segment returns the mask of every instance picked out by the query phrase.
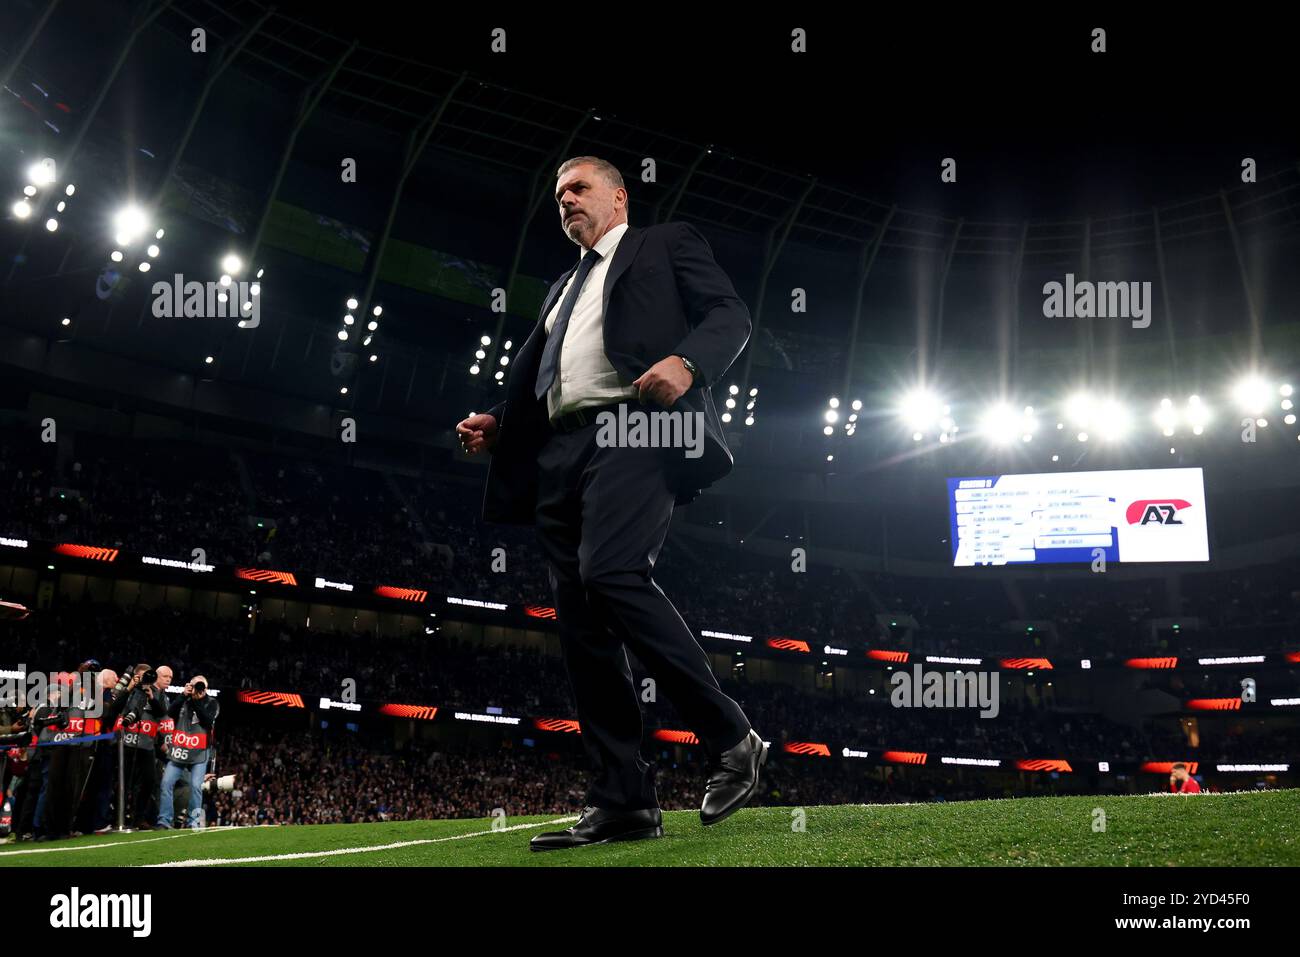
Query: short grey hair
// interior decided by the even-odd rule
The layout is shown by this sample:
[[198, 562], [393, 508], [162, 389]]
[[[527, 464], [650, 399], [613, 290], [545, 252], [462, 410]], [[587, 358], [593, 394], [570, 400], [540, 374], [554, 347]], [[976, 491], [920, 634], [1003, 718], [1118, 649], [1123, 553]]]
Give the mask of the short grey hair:
[[556, 172], [557, 179], [574, 167], [580, 165], [589, 164], [595, 167], [609, 185], [617, 189], [626, 189], [620, 172], [616, 166], [603, 158], [587, 155], [574, 157], [564, 161], [558, 168]]

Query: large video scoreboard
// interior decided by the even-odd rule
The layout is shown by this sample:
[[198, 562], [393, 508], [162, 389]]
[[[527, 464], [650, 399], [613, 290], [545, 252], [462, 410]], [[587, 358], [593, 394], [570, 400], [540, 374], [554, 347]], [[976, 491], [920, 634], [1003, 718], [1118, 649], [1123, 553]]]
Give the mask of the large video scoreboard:
[[1205, 497], [1202, 469], [1196, 468], [1017, 474], [947, 479], [954, 566], [1059, 563], [1090, 563], [1102, 553], [1108, 562], [1192, 562], [1209, 560]]

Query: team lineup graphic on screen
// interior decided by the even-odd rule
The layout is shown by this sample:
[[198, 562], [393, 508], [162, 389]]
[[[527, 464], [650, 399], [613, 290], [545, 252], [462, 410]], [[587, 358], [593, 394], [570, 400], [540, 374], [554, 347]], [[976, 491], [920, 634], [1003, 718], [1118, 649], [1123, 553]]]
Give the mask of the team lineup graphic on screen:
[[1209, 560], [1203, 473], [1197, 468], [1019, 474], [947, 479], [954, 566], [1056, 563], [1091, 563], [1101, 549], [1107, 562], [1181, 562]]

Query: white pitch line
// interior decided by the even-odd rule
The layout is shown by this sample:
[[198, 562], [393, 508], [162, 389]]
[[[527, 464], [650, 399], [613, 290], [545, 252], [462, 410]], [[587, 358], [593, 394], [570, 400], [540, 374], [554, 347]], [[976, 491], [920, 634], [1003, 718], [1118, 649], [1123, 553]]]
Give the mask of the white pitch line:
[[127, 840], [107, 842], [96, 844], [22, 849], [0, 852], [0, 857], [37, 854], [61, 853], [93, 850], [128, 845], [136, 845], [158, 841], [167, 840], [209, 832], [225, 831], [241, 829], [241, 826], [216, 826], [200, 829], [176, 829], [176, 833], [131, 841]]
[[459, 840], [473, 837], [504, 833], [517, 830], [528, 829], [579, 820], [576, 815], [552, 820], [529, 824], [522, 824], [433, 839], [417, 839], [380, 845], [345, 848], [322, 851], [221, 859], [196, 859], [138, 866], [149, 867], [184, 867], [258, 863], [272, 861], [307, 859], [365, 853]]

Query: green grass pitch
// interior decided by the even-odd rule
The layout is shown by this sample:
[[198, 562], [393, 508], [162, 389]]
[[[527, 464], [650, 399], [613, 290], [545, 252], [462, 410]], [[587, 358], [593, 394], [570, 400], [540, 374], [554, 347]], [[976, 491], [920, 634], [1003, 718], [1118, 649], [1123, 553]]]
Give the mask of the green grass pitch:
[[[1061, 865], [1110, 866], [1300, 865], [1300, 790], [1218, 795], [1042, 798], [913, 805], [827, 806], [802, 808], [803, 830], [796, 808], [746, 808], [720, 824], [704, 829], [694, 811], [666, 812], [664, 838], [540, 853], [527, 849], [531, 835], [568, 826], [558, 815], [509, 819], [499, 831], [486, 818], [368, 824], [215, 829], [204, 832], [156, 831], [80, 838], [63, 842], [0, 845], [0, 866], [132, 866], [220, 860], [235, 866], [747, 866], [979, 865], [1010, 866]], [[1094, 829], [1096, 807], [1105, 810], [1105, 831]], [[239, 863], [238, 858], [270, 858]]]

